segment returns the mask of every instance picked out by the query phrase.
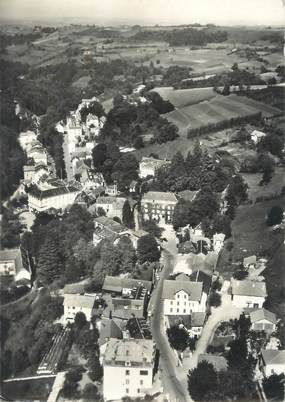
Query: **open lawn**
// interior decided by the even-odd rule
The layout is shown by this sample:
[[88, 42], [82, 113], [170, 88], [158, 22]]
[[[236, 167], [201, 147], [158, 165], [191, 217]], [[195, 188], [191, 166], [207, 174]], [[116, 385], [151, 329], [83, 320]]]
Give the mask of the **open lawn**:
[[273, 177], [270, 182], [270, 183], [264, 186], [260, 186], [259, 184], [263, 174], [251, 174], [247, 173], [241, 174], [247, 183], [249, 187], [248, 193], [249, 199], [255, 202], [256, 198], [261, 197], [265, 197], [274, 196], [275, 194], [280, 195], [283, 187], [285, 186], [285, 170], [283, 167], [275, 168], [275, 172]]
[[[266, 201], [250, 205], [244, 205], [239, 207], [237, 211], [236, 216], [232, 224], [232, 237], [226, 241], [219, 260], [217, 269], [223, 277], [229, 279], [237, 267], [242, 261], [244, 257], [252, 255], [262, 256], [268, 259], [270, 265], [272, 260], [281, 246], [283, 247], [284, 234], [279, 231], [273, 231], [265, 224], [266, 215], [271, 207], [277, 205], [284, 206], [285, 197], [274, 200]], [[282, 281], [280, 276], [277, 283], [278, 287]], [[265, 269], [265, 277], [266, 275], [267, 269]], [[280, 286], [284, 286], [284, 282]]]

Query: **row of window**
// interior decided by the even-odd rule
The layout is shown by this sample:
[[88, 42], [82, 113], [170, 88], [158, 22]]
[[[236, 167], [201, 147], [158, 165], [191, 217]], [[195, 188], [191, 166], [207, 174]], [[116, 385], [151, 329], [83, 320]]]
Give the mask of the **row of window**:
[[[128, 379], [126, 379], [126, 385], [129, 385], [130, 384], [130, 380]], [[143, 380], [140, 380], [140, 385], [143, 385]]]
[[[180, 310], [178, 307], [176, 312], [179, 313], [180, 311]], [[170, 308], [170, 312], [173, 312], [173, 308]], [[183, 309], [183, 313], [186, 313], [186, 309]], [[181, 312], [182, 314], [182, 310], [181, 308]]]
[[[129, 394], [129, 390], [130, 389], [126, 388], [126, 394]], [[139, 394], [140, 394], [140, 390], [138, 387], [137, 392]]]
[[[140, 370], [140, 375], [148, 375], [148, 370]], [[130, 375], [130, 370], [125, 370], [125, 375]]]

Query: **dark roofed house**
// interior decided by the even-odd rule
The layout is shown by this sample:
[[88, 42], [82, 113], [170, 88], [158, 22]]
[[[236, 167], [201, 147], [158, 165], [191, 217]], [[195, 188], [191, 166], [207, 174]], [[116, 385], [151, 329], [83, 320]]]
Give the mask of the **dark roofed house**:
[[102, 317], [116, 319], [124, 320], [128, 320], [132, 318], [145, 318], [145, 300], [140, 299], [122, 298], [114, 298], [109, 295], [105, 295], [104, 298], [106, 302], [106, 307], [103, 312]]
[[209, 294], [212, 282], [212, 275], [207, 273], [202, 270], [198, 270], [200, 269], [193, 271], [190, 276], [190, 280], [196, 282], [202, 282], [203, 284], [203, 291], [207, 294]]
[[107, 239], [113, 242], [114, 242], [118, 239], [123, 235], [128, 233], [128, 229], [126, 227], [110, 218], [109, 218], [105, 216], [101, 216], [94, 219], [94, 226], [95, 228], [93, 234], [93, 243], [95, 246], [99, 244], [103, 239]]
[[140, 288], [144, 288], [149, 293], [150, 293], [152, 286], [152, 282], [150, 281], [128, 278], [113, 277], [107, 275], [105, 278], [102, 289], [103, 292], [112, 293], [114, 293], [118, 295], [129, 296], [130, 296], [135, 289], [135, 291]]
[[113, 319], [106, 318], [102, 318], [98, 326], [98, 329], [100, 333], [99, 341], [99, 345], [100, 347], [106, 343], [109, 339], [113, 338], [117, 339], [121, 339], [123, 338], [122, 331], [121, 329]]
[[14, 249], [8, 249], [0, 250], [0, 276], [5, 276], [13, 278], [14, 281], [19, 284], [23, 284], [30, 285], [31, 277], [31, 270], [29, 260], [27, 253], [24, 249], [20, 248]]

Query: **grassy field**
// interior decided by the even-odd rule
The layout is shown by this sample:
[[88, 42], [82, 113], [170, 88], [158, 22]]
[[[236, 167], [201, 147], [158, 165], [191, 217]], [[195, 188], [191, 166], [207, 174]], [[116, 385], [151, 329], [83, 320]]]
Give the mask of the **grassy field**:
[[[283, 243], [284, 234], [277, 231], [273, 231], [265, 224], [266, 215], [270, 208], [275, 205], [284, 206], [285, 197], [279, 199], [261, 202], [256, 204], [240, 206], [237, 211], [236, 216], [232, 224], [232, 237], [226, 241], [225, 247], [223, 249], [218, 265], [218, 270], [224, 278], [229, 278], [243, 258], [254, 254], [258, 256], [263, 256], [269, 259], [269, 262], [275, 256], [275, 252], [280, 248]], [[233, 249], [230, 249], [230, 245], [232, 245]]]
[[265, 186], [260, 186], [259, 183], [261, 180], [263, 174], [250, 174], [246, 173], [242, 174], [243, 177], [247, 183], [249, 187], [248, 195], [250, 200], [254, 202], [257, 198], [262, 196], [267, 197], [272, 196], [276, 194], [281, 194], [281, 190], [285, 185], [285, 169], [282, 167], [276, 167], [274, 175], [269, 184]]

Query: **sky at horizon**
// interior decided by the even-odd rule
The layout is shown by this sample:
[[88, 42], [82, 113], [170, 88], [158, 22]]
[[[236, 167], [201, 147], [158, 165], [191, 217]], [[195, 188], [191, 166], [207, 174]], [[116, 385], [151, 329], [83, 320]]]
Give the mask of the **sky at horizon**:
[[0, 18], [18, 20], [64, 19], [87, 19], [95, 21], [129, 21], [129, 23], [137, 23], [141, 22], [145, 24], [169, 24], [208, 23], [238, 25], [284, 25], [285, 18], [284, 9], [285, 0], [188, 0], [0, 0]]

